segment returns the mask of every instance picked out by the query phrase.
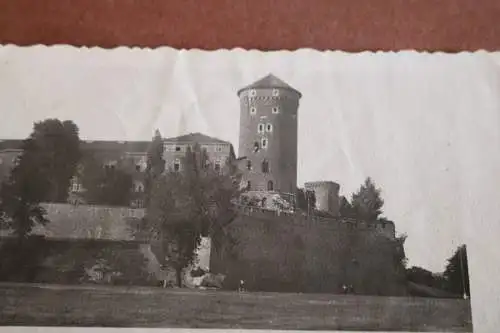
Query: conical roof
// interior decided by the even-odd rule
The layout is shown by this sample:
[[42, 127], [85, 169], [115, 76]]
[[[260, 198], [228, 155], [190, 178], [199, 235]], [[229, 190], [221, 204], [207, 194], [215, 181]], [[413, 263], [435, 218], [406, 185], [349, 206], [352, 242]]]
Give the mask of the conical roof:
[[292, 91], [296, 93], [301, 97], [301, 93], [297, 90], [292, 87], [282, 80], [270, 73], [266, 76], [247, 86], [238, 90], [238, 96], [244, 91], [252, 89], [286, 89]]

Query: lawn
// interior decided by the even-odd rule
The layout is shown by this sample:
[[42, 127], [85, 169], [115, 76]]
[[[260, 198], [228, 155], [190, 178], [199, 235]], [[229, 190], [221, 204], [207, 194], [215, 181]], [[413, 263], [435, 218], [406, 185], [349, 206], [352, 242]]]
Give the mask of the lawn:
[[470, 301], [442, 299], [312, 294], [245, 293], [218, 291], [169, 290], [159, 288], [31, 285], [0, 284], [0, 326], [78, 326], [212, 328], [273, 329], [392, 331], [441, 331], [472, 332]]

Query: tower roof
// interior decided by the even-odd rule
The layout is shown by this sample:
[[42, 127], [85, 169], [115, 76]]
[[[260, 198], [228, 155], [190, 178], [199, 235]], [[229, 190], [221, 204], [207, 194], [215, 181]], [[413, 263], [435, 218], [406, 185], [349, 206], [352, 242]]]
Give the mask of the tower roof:
[[292, 91], [299, 95], [300, 98], [302, 96], [300, 92], [289, 85], [285, 82], [270, 73], [266, 76], [247, 86], [238, 90], [237, 94], [240, 95], [242, 91], [253, 89], [274, 89], [272, 88], [284, 89]]
[[231, 143], [217, 138], [211, 137], [201, 133], [197, 132], [198, 133], [191, 133], [184, 135], [176, 137], [164, 139], [164, 142], [193, 142], [211, 144], [209, 143], [229, 144]]

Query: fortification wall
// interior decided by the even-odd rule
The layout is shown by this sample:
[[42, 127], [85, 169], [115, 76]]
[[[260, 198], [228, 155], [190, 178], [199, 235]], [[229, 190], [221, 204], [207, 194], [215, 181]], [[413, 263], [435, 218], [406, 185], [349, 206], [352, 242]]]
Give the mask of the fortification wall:
[[394, 237], [388, 237], [382, 228], [354, 220], [342, 219], [309, 218], [305, 216], [282, 214], [278, 216], [273, 212], [255, 209], [251, 211], [245, 208], [240, 217], [229, 226], [228, 234], [236, 240], [236, 244], [232, 246], [212, 246], [211, 267], [212, 272], [226, 274], [226, 288], [234, 288], [242, 278], [246, 286], [249, 290], [302, 292], [321, 292], [336, 293], [342, 291], [342, 285], [351, 285], [356, 293], [386, 295], [401, 295], [405, 290], [400, 282], [401, 276], [395, 266]]

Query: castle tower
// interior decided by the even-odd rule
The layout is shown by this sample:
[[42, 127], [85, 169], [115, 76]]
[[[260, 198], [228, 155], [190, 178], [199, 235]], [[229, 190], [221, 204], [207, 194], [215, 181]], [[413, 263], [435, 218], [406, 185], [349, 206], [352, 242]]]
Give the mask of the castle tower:
[[339, 216], [339, 191], [340, 187], [337, 183], [330, 181], [319, 181], [315, 182], [309, 182], [305, 183], [305, 189], [311, 191], [315, 192], [316, 202], [316, 209], [322, 211], [327, 212], [335, 216]]
[[297, 185], [298, 120], [298, 109], [301, 93], [273, 75], [269, 75], [238, 91], [238, 95], [240, 99], [240, 122], [239, 155], [243, 162], [242, 168], [246, 185], [249, 190], [270, 191], [295, 194]]

